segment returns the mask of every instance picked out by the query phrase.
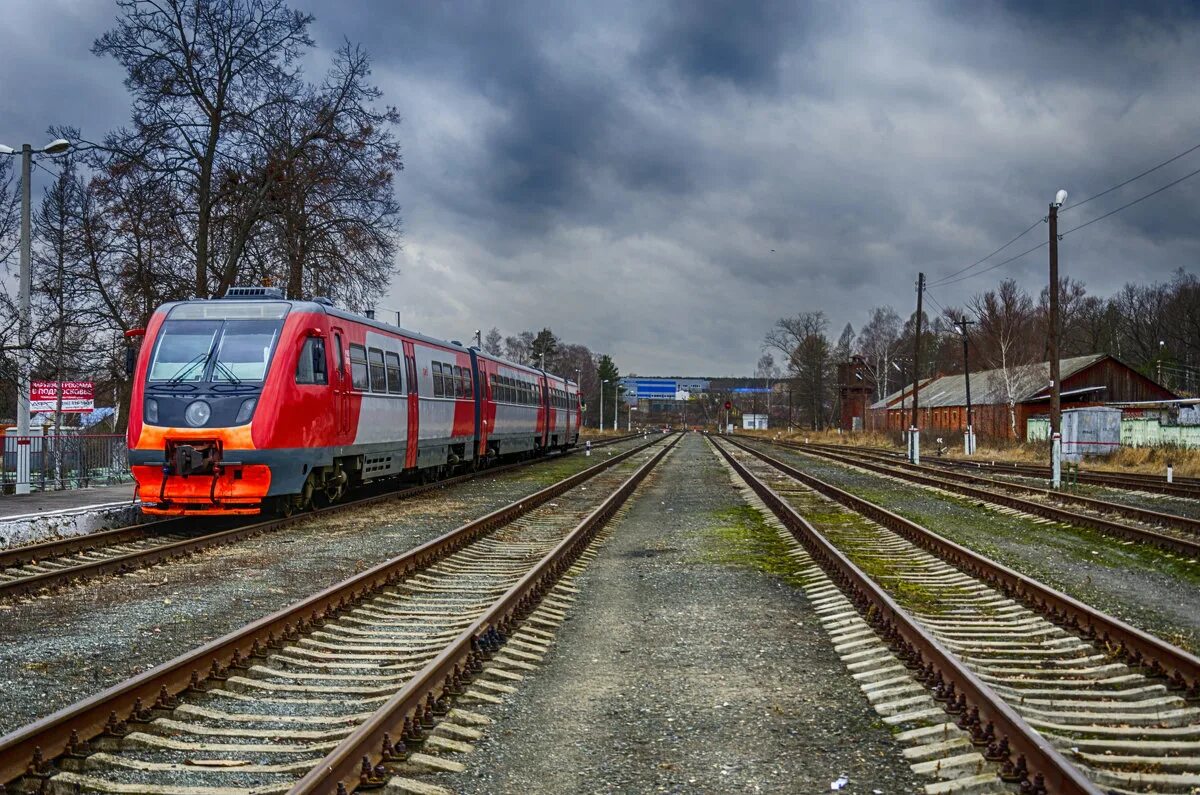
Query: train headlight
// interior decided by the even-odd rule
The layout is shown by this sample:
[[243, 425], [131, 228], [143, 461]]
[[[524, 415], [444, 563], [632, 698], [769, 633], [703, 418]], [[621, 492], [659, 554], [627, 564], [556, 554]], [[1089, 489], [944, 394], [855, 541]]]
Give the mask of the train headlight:
[[195, 427], [200, 427], [206, 424], [211, 415], [211, 409], [208, 403], [201, 400], [195, 400], [187, 408], [185, 412], [185, 419], [190, 426]]
[[248, 423], [251, 419], [257, 402], [257, 398], [251, 398], [246, 400], [242, 403], [235, 420], [235, 425], [240, 425]]
[[158, 406], [157, 401], [151, 398], [146, 398], [145, 403], [144, 418], [145, 422], [152, 424], [158, 424]]

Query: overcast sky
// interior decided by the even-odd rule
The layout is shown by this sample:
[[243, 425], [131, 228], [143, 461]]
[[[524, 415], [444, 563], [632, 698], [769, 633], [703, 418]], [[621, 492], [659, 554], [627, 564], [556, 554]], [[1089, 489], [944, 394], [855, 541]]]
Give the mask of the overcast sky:
[[[315, 13], [316, 64], [345, 39], [363, 43], [375, 58], [375, 79], [401, 114], [405, 169], [396, 180], [406, 230], [397, 273], [379, 307], [400, 310], [405, 326], [466, 341], [474, 328], [497, 326], [506, 334], [549, 326], [561, 337], [613, 355], [624, 374], [751, 374], [764, 333], [776, 317], [806, 310], [824, 310], [835, 338], [847, 321], [859, 328], [873, 305], [891, 303], [903, 316], [912, 311], [918, 270], [935, 281], [987, 254], [1043, 215], [1058, 187], [1082, 200], [1199, 142], [1200, 18], [1184, 3], [720, 2], [338, 2], [303, 1], [294, 6]], [[7, 0], [0, 35], [0, 143], [41, 143], [48, 124], [75, 124], [93, 141], [128, 118], [128, 104], [117, 65], [89, 54], [90, 43], [112, 25], [116, 6], [104, 1]], [[1200, 242], [1199, 176], [1062, 241], [1062, 270], [1106, 295], [1128, 280], [1165, 280], [1178, 268], [1195, 271]], [[1045, 281], [1044, 249], [973, 279], [930, 290], [946, 307], [1011, 275], [1035, 293]], [[1200, 167], [1200, 151], [1062, 218], [1065, 230]], [[1017, 254], [1047, 236], [1041, 224], [1009, 250]]]

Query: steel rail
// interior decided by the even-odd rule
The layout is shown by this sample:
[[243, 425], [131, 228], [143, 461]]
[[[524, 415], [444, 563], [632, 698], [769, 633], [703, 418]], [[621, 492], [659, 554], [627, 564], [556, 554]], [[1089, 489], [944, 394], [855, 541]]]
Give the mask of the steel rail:
[[849, 457], [865, 457], [884, 465], [956, 479], [965, 483], [979, 483], [1011, 491], [1035, 495], [1061, 503], [1071, 503], [1103, 512], [1116, 513], [1135, 520], [1167, 526], [1200, 535], [1200, 519], [1177, 514], [1158, 511], [1127, 504], [1111, 502], [1068, 492], [1053, 490], [975, 474], [971, 474], [935, 465], [915, 464], [888, 456], [871, 452], [861, 452], [853, 447], [817, 444], [808, 445], [782, 440], [771, 440], [774, 444], [798, 450], [814, 448], [823, 451]]
[[674, 433], [671, 442], [641, 466], [518, 581], [395, 694], [288, 791], [288, 795], [310, 795], [317, 793], [353, 792], [358, 786], [380, 786], [387, 778], [374, 773], [377, 764], [389, 762], [386, 738], [399, 736], [407, 720], [421, 720], [427, 707], [456, 688], [461, 672], [477, 669], [483, 658], [483, 637], [491, 628], [507, 639], [521, 620], [530, 613], [545, 594], [573, 564], [603, 526], [682, 437]]
[[[1173, 483], [1167, 483], [1164, 477], [1130, 473], [1122, 473], [1097, 470], [1081, 470], [1078, 475], [1079, 482], [1097, 486], [1125, 490], [1147, 491], [1181, 498], [1200, 498], [1200, 483], [1194, 479], [1175, 478]], [[936, 466], [967, 468], [993, 469], [1000, 473], [1008, 473], [1017, 476], [1050, 479], [1050, 470], [1039, 466], [1000, 462], [986, 463], [952, 460], [931, 461]]]
[[[1079, 471], [1079, 482], [1122, 490], [1140, 490], [1187, 498], [1200, 498], [1200, 478], [1176, 477], [1169, 485], [1163, 476], [1157, 476], [1140, 473], [1126, 473], [1092, 469]], [[1048, 467], [1000, 461], [984, 462], [949, 458], [927, 461], [929, 465], [948, 468], [989, 469], [999, 472], [1006, 472], [1017, 476], [1049, 479], [1050, 471]], [[903, 455], [899, 450], [868, 446], [859, 449], [885, 456]], [[843, 448], [846, 445], [826, 445]]]
[[[494, 476], [550, 459], [538, 458], [508, 464], [394, 491], [390, 490], [290, 516], [239, 524], [235, 527], [72, 566], [39, 573], [0, 583], [0, 598], [15, 597], [80, 580], [91, 579], [111, 574], [122, 574], [168, 560], [183, 557], [208, 548], [235, 542], [292, 525], [314, 515], [336, 513], [392, 499], [407, 499], [431, 491], [460, 484], [478, 478]], [[592, 449], [630, 439], [633, 434], [594, 444]], [[177, 517], [167, 521], [178, 521], [195, 517]]]
[[0, 738], [0, 786], [4, 786], [53, 759], [127, 720], [134, 710], [169, 705], [176, 694], [201, 687], [209, 677], [223, 678], [230, 669], [246, 668], [252, 659], [264, 656], [343, 611], [374, 591], [399, 582], [405, 577], [440, 560], [479, 537], [506, 524], [662, 440], [657, 438], [614, 456], [470, 522], [350, 578], [63, 709]]
[[0, 569], [21, 566], [71, 554], [138, 540], [164, 529], [166, 525], [179, 523], [183, 517], [172, 518], [125, 526], [78, 536], [57, 539], [0, 550]]
[[728, 439], [735, 445], [816, 491], [882, 525], [962, 571], [989, 584], [1009, 598], [1019, 600], [1057, 625], [1109, 649], [1131, 665], [1144, 668], [1148, 674], [1166, 678], [1170, 688], [1187, 692], [1188, 699], [1200, 699], [1200, 659], [1190, 653], [997, 562], [972, 551], [876, 504], [830, 484], [734, 439]]
[[[798, 511], [720, 445], [716, 448], [740, 477], [751, 487], [837, 585], [887, 645], [926, 687], [930, 688], [956, 724], [971, 734], [972, 743], [985, 748], [984, 757], [1001, 765], [1001, 779], [1012, 782], [1040, 783], [1047, 791], [1064, 795], [1098, 795], [1102, 792], [1060, 754], [1017, 713], [904, 610], [886, 592], [810, 524]], [[726, 439], [790, 476], [786, 467], [738, 442]], [[986, 740], [990, 727], [996, 739]]]
[[[1193, 558], [1200, 558], [1200, 541], [1192, 541], [1125, 524], [1089, 514], [1075, 512], [1043, 503], [1024, 499], [1010, 494], [1001, 494], [988, 489], [942, 480], [938, 477], [887, 464], [824, 449], [780, 444], [786, 449], [823, 458], [888, 476], [896, 477], [920, 484], [958, 493], [978, 500], [1008, 507], [1055, 521], [1089, 528], [1101, 533], [1149, 544]], [[1104, 506], [1111, 505], [1102, 501], [1078, 498]], [[1037, 489], [1038, 494], [1044, 492], [1052, 498], [1057, 494]], [[1010, 484], [1018, 488], [1027, 489], [1032, 488]], [[1129, 508], [1134, 512], [1141, 509]], [[1166, 516], [1146, 511], [1159, 516]]]

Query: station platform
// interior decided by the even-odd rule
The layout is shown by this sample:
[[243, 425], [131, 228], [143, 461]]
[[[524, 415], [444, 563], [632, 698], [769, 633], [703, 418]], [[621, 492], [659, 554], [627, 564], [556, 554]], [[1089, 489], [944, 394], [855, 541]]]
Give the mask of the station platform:
[[98, 511], [133, 504], [134, 500], [134, 483], [50, 491], [35, 491], [27, 495], [0, 495], [0, 522], [43, 516], [48, 514]]

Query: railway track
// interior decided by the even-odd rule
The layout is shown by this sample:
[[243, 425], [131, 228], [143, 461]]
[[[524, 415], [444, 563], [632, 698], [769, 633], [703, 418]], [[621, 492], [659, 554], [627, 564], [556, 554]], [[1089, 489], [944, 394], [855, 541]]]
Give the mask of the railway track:
[[[1193, 559], [1200, 558], [1200, 521], [1194, 518], [1004, 481], [898, 461], [872, 453], [862, 453], [841, 448], [770, 440], [770, 443], [786, 449], [856, 467], [878, 474], [958, 494], [1063, 524], [1086, 527], [1108, 535], [1150, 545]], [[1127, 521], [1117, 521], [1114, 517], [1123, 517]]]
[[527, 666], [522, 649], [539, 648], [537, 630], [521, 629], [521, 620], [533, 611], [642, 480], [679, 440], [661, 437], [606, 460], [285, 609], [0, 739], [0, 784], [17, 793], [90, 792], [213, 795], [253, 792], [333, 793], [381, 786], [394, 770], [414, 765], [438, 765], [438, 749], [455, 750], [455, 736], [469, 736], [462, 711], [451, 707], [455, 696], [504, 692]]
[[[1200, 498], [1200, 478], [1174, 477], [1172, 483], [1167, 483], [1165, 477], [1135, 473], [1122, 473], [1097, 470], [1081, 470], [1078, 475], [1079, 482], [1115, 489], [1141, 491], [1193, 499]], [[1051, 475], [1049, 467], [993, 461], [988, 462], [960, 460], [949, 458], [927, 460], [929, 465], [947, 469], [983, 470], [994, 474], [1048, 481]], [[881, 456], [896, 457], [896, 451], [873, 447], [859, 448]]]
[[[120, 574], [186, 556], [205, 549], [232, 543], [289, 526], [315, 513], [341, 512], [384, 500], [407, 498], [481, 477], [489, 477], [546, 460], [542, 458], [518, 462], [397, 490], [376, 490], [356, 499], [306, 513], [263, 521], [235, 519], [179, 517], [0, 551], [0, 598], [21, 596], [107, 575]], [[594, 449], [628, 440], [637, 435], [626, 435], [592, 443]]]
[[[714, 441], [722, 455], [812, 556], [871, 628], [877, 646], [898, 658], [917, 681], [882, 693], [904, 706], [908, 737], [925, 737], [935, 754], [950, 754], [937, 761], [937, 771], [962, 777], [979, 776], [977, 792], [993, 792], [987, 781], [1021, 782], [1021, 793], [1195, 793], [1200, 783], [1200, 659], [935, 534], [918, 525], [735, 440]], [[904, 680], [903, 671], [885, 667], [884, 656], [864, 657], [860, 673], [883, 682]], [[860, 634], [855, 642], [870, 656], [872, 640]], [[819, 531], [803, 516], [819, 517]]]

